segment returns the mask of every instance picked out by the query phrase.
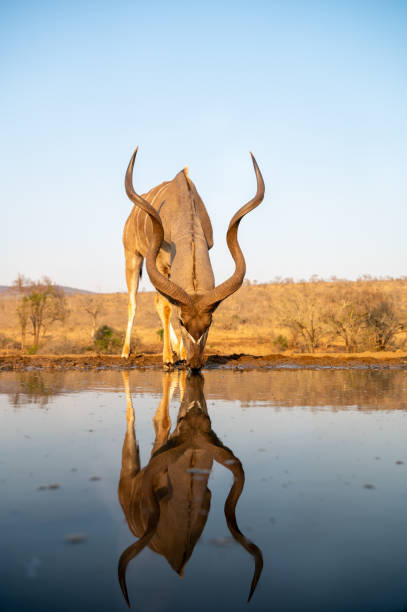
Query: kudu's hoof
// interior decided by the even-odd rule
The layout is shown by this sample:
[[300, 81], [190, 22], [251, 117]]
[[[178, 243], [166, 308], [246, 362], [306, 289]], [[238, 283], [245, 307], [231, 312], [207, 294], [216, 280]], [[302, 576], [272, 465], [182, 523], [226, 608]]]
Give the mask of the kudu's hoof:
[[163, 370], [166, 371], [172, 371], [174, 368], [174, 364], [169, 362], [165, 362], [164, 364], [163, 362]]
[[177, 360], [175, 364], [174, 364], [177, 368], [178, 369], [183, 370], [187, 369], [186, 362], [186, 361], [182, 359], [178, 359], [180, 360]]

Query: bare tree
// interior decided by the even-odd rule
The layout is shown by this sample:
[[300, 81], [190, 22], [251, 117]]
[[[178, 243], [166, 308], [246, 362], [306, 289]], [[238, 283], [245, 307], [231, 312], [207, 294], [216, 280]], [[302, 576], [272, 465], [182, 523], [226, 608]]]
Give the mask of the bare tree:
[[64, 292], [61, 288], [53, 283], [49, 278], [45, 277], [40, 281], [31, 281], [20, 274], [14, 283], [14, 285], [22, 296], [17, 309], [17, 314], [19, 318], [22, 334], [25, 343], [25, 332], [28, 319], [32, 324], [33, 343], [34, 347], [38, 348], [41, 335], [44, 336], [48, 328], [56, 321], [64, 322], [68, 314]]
[[389, 346], [396, 335], [401, 331], [406, 328], [406, 324], [401, 314], [397, 309], [393, 297], [380, 291], [367, 289], [363, 291], [361, 296], [365, 311], [365, 320], [366, 336], [369, 343], [373, 346], [375, 350], [381, 351], [388, 350]]
[[95, 338], [96, 331], [98, 327], [98, 322], [100, 322], [100, 317], [105, 314], [105, 310], [101, 301], [97, 297], [93, 296], [83, 296], [81, 299], [81, 304], [84, 310], [89, 316], [91, 319], [92, 328], [91, 326], [91, 340], [93, 341]]
[[344, 342], [347, 353], [357, 351], [366, 320], [366, 310], [360, 299], [360, 293], [352, 286], [348, 283], [340, 284], [336, 283], [327, 300], [324, 310], [323, 317], [328, 327], [335, 336], [340, 337]]
[[290, 330], [293, 338], [301, 338], [303, 344], [310, 352], [314, 352], [319, 345], [323, 335], [326, 333], [326, 326], [322, 314], [322, 310], [320, 302], [320, 296], [313, 282], [313, 286], [305, 282], [286, 287], [281, 293], [281, 298], [280, 303], [276, 306], [279, 322]]
[[16, 310], [18, 319], [20, 324], [21, 340], [21, 352], [23, 353], [25, 349], [25, 345], [26, 331], [28, 320], [28, 300], [27, 296], [23, 296], [18, 305]]

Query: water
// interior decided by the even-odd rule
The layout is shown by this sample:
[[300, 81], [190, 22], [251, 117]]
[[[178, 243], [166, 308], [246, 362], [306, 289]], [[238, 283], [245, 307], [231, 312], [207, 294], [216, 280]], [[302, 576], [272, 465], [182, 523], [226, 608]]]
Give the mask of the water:
[[[407, 373], [402, 371], [288, 371], [256, 372], [206, 371], [204, 389], [199, 379], [188, 380], [180, 373], [166, 374], [147, 369], [123, 375], [119, 372], [2, 373], [0, 377], [0, 491], [1, 497], [0, 612], [41, 611], [126, 611], [126, 587], [132, 609], [140, 611], [205, 610], [399, 612], [407, 610]], [[261, 558], [264, 565], [251, 601], [247, 603], [253, 576], [261, 571]]]

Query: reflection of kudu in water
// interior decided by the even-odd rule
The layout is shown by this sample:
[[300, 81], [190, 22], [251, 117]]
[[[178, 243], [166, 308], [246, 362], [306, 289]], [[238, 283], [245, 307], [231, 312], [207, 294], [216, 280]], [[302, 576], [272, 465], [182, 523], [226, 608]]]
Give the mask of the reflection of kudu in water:
[[[175, 571], [181, 575], [205, 526], [210, 507], [211, 493], [207, 485], [214, 459], [231, 471], [234, 477], [233, 483], [224, 507], [226, 521], [231, 534], [255, 559], [255, 568], [249, 596], [250, 601], [261, 573], [263, 563], [261, 551], [241, 533], [237, 524], [235, 510], [244, 485], [244, 473], [241, 463], [230, 449], [226, 448], [212, 430], [203, 392], [203, 377], [199, 375], [188, 375], [174, 432], [169, 435], [170, 423], [168, 408], [171, 381], [176, 379], [169, 374], [163, 374], [163, 398], [154, 417], [156, 436], [150, 461], [144, 468], [140, 469], [139, 453], [134, 430], [134, 413], [129, 389], [128, 372], [123, 372], [127, 401], [127, 430], [123, 446], [122, 465], [119, 487], [119, 498], [130, 529], [139, 540], [127, 548], [120, 557], [118, 571], [120, 584], [125, 598], [129, 605], [125, 576], [128, 563], [148, 545], [153, 551], [163, 555]], [[181, 373], [183, 383], [186, 373]]]

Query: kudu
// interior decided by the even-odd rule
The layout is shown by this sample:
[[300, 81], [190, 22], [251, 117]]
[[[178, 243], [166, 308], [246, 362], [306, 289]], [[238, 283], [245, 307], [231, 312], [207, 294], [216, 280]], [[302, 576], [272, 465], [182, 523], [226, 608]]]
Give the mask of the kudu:
[[177, 374], [163, 373], [163, 397], [154, 419], [156, 437], [149, 463], [141, 469], [139, 455], [134, 426], [134, 411], [131, 399], [128, 372], [123, 372], [127, 403], [127, 430], [123, 446], [122, 463], [119, 486], [119, 499], [131, 531], [139, 539], [122, 553], [118, 566], [118, 577], [126, 601], [130, 606], [126, 584], [126, 570], [129, 562], [147, 546], [155, 552], [164, 556], [175, 571], [181, 576], [206, 523], [210, 508], [211, 493], [208, 487], [208, 481], [214, 460], [231, 471], [234, 477], [224, 508], [227, 525], [233, 538], [253, 556], [255, 565], [249, 596], [249, 601], [253, 594], [263, 568], [263, 562], [261, 550], [241, 533], [236, 520], [236, 506], [244, 486], [244, 471], [240, 461], [231, 450], [224, 446], [212, 429], [203, 392], [203, 377], [199, 374], [180, 374], [184, 389], [175, 430], [169, 434], [171, 426], [168, 409], [171, 380]]
[[[130, 160], [125, 179], [126, 194], [135, 205], [125, 224], [123, 236], [126, 264], [126, 279], [129, 293], [128, 324], [121, 357], [128, 358], [130, 351], [131, 334], [136, 308], [136, 297], [143, 258], [146, 257], [146, 268], [151, 281], [157, 290], [156, 307], [163, 326], [163, 364], [173, 364], [172, 344], [179, 352], [179, 356], [186, 359], [186, 365], [192, 369], [200, 369], [203, 365], [203, 354], [214, 311], [221, 302], [235, 292], [242, 285], [246, 269], [245, 260], [237, 238], [238, 227], [242, 218], [262, 202], [264, 195], [264, 181], [255, 159], [251, 154], [257, 181], [257, 191], [255, 197], [237, 211], [230, 222], [227, 233], [227, 243], [235, 264], [235, 270], [231, 277], [216, 287], [208, 251], [213, 246], [212, 227], [206, 209], [186, 168], [177, 174], [173, 180], [162, 183], [141, 196], [134, 191], [132, 178], [134, 164], [138, 148]], [[171, 314], [171, 304], [176, 307], [181, 333], [182, 343], [178, 343], [170, 322]]]

